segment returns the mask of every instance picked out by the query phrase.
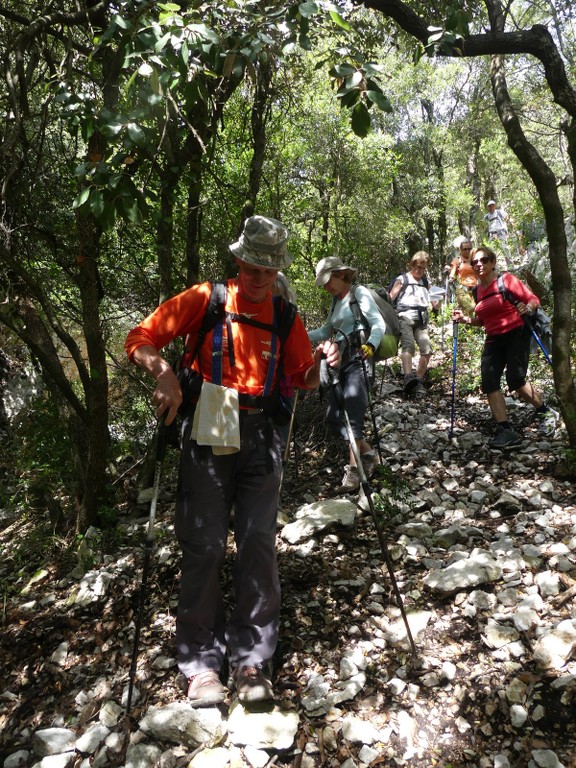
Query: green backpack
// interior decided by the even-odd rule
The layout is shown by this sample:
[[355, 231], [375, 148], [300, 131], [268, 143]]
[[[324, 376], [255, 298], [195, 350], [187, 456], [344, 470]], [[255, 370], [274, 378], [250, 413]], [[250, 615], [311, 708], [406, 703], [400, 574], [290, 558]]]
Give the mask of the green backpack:
[[[387, 331], [382, 337], [379, 347], [375, 352], [374, 357], [375, 361], [385, 360], [394, 357], [398, 354], [399, 341], [401, 334], [399, 321], [397, 312], [391, 301], [388, 291], [384, 288], [373, 288], [368, 286], [364, 286], [370, 293], [386, 325]], [[354, 285], [351, 289], [350, 305], [356, 319], [366, 330], [369, 329], [369, 325], [356, 298], [355, 291], [359, 285]]]

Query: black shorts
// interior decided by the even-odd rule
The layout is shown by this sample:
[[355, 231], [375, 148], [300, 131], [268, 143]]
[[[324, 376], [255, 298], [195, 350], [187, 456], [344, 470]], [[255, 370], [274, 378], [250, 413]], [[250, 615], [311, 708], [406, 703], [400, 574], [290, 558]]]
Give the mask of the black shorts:
[[483, 349], [481, 361], [481, 385], [483, 394], [488, 394], [501, 389], [501, 378], [505, 368], [506, 370], [506, 382], [510, 391], [514, 391], [526, 384], [526, 377], [529, 359], [531, 334], [528, 327], [524, 325], [506, 333], [487, 337]]

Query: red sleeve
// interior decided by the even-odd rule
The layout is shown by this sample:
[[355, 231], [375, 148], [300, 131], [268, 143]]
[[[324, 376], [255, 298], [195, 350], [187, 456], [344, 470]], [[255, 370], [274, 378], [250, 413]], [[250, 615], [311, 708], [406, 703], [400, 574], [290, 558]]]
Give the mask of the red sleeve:
[[171, 341], [176, 338], [198, 330], [208, 305], [211, 293], [211, 283], [206, 283], [195, 285], [161, 304], [156, 310], [130, 331], [126, 339], [125, 348], [128, 358], [132, 360], [135, 350], [141, 346], [150, 345], [159, 351]]
[[517, 301], [522, 301], [525, 305], [529, 302], [534, 303], [538, 306], [540, 306], [540, 302], [537, 296], [530, 291], [529, 287], [524, 284], [521, 280], [509, 272], [503, 274], [503, 279], [504, 285]]

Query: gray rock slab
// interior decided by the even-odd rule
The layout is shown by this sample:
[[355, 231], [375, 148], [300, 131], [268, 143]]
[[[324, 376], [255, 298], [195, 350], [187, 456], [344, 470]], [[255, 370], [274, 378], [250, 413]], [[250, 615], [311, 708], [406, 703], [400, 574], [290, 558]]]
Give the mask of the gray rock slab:
[[210, 747], [217, 746], [225, 736], [226, 728], [222, 715], [219, 709], [215, 707], [204, 709], [193, 709], [187, 703], [175, 702], [163, 707], [151, 707], [139, 724], [141, 730], [159, 740], [163, 740], [195, 747], [205, 745]]

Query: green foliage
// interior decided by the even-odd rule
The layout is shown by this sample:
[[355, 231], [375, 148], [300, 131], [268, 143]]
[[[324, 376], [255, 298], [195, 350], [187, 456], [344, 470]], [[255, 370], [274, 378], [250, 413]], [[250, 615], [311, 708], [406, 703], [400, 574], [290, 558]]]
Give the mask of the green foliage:
[[373, 105], [386, 112], [392, 112], [392, 107], [390, 101], [385, 95], [376, 78], [383, 76], [384, 68], [374, 62], [366, 61], [362, 55], [349, 49], [337, 49], [336, 52], [343, 60], [330, 68], [329, 73], [337, 89], [336, 95], [340, 101], [341, 107], [348, 109], [351, 114], [351, 123], [354, 133], [361, 138], [367, 136], [371, 127], [371, 122], [369, 110]]
[[428, 29], [430, 33], [426, 45], [417, 45], [414, 55], [414, 59], [417, 64], [425, 53], [430, 57], [441, 55], [456, 56], [461, 55], [463, 39], [469, 34], [470, 14], [458, 5], [446, 7], [444, 26], [430, 26]]
[[44, 506], [46, 502], [46, 494], [55, 496], [66, 488], [74, 474], [74, 467], [69, 438], [66, 432], [65, 422], [49, 397], [40, 396], [29, 407], [20, 425], [19, 436], [19, 449], [14, 454], [15, 475], [19, 482], [7, 502], [20, 508]]

